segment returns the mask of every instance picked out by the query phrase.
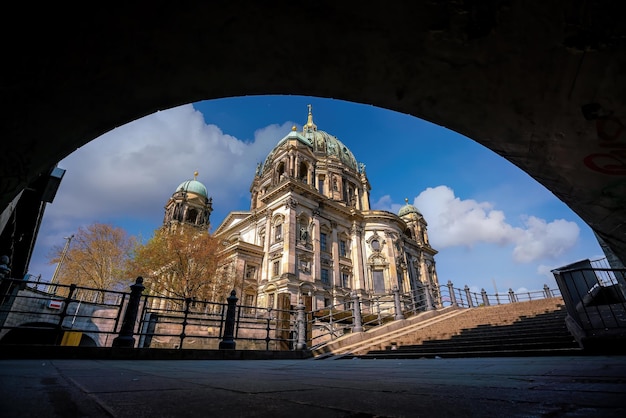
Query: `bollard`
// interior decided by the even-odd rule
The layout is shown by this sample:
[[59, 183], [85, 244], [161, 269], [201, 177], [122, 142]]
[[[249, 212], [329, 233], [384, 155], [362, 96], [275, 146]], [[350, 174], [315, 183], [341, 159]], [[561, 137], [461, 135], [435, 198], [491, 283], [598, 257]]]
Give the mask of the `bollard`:
[[352, 292], [351, 295], [353, 303], [353, 317], [354, 323], [353, 332], [363, 332], [361, 313], [360, 308], [360, 302], [358, 294], [356, 292]]
[[227, 309], [224, 330], [222, 340], [219, 344], [219, 349], [235, 349], [236, 345], [234, 338], [234, 331], [236, 315], [236, 302], [239, 300], [236, 296], [236, 291], [233, 289], [227, 299], [228, 306]]
[[447, 284], [449, 291], [450, 299], [452, 306], [456, 307], [458, 306], [457, 304], [456, 297], [454, 293], [454, 290], [453, 283], [449, 280]]
[[403, 315], [400, 297], [400, 291], [397, 286], [394, 286], [393, 289], [394, 298], [395, 318], [396, 320], [405, 319], [404, 315]]
[[487, 294], [484, 288], [481, 289], [481, 294], [484, 306], [489, 306], [489, 302]]
[[[306, 350], [306, 323], [305, 306], [301, 299], [296, 307], [297, 312], [296, 316], [297, 328], [297, 339], [296, 350]], [[332, 313], [331, 316], [332, 319]]]
[[143, 285], [143, 277], [138, 277], [133, 285], [130, 286], [131, 292], [127, 306], [119, 335], [113, 340], [112, 345], [114, 347], [134, 347], [135, 342], [134, 333], [134, 327], [137, 317], [142, 293], [145, 288]]

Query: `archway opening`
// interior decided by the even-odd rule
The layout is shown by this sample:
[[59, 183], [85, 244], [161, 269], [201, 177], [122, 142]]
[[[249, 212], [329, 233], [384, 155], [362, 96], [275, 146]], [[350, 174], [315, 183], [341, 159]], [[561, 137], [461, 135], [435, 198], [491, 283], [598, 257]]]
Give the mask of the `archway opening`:
[[[45, 275], [50, 269], [43, 260], [46, 249], [71, 232], [71, 226], [97, 219], [118, 224], [132, 233], [148, 237], [161, 221], [163, 204], [176, 185], [190, 177], [196, 169], [216, 204], [210, 222], [215, 228], [229, 212], [254, 208], [250, 201], [249, 186], [256, 170], [276, 144], [289, 133], [293, 125], [303, 126], [307, 121], [307, 105], [311, 104], [316, 125], [344, 142], [367, 173], [372, 189], [372, 208], [397, 213], [406, 198], [424, 213], [433, 247], [439, 251], [436, 258], [440, 281], [499, 291], [524, 289], [535, 290], [547, 283], [554, 288], [550, 269], [581, 258], [600, 257], [601, 251], [589, 227], [558, 199], [517, 167], [483, 146], [459, 134], [408, 115], [366, 105], [337, 100], [299, 96], [249, 96], [199, 102], [155, 113], [107, 133], [66, 158], [59, 164], [69, 170], [55, 202], [47, 210], [31, 266], [31, 273]], [[70, 216], [74, 223], [58, 226]]]

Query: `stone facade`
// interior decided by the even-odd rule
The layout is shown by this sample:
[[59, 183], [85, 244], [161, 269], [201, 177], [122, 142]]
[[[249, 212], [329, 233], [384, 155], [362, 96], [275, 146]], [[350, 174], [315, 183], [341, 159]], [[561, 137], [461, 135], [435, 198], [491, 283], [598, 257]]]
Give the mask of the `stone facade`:
[[317, 129], [309, 106], [308, 121], [299, 132], [295, 126], [275, 147], [258, 167], [252, 181], [250, 210], [231, 212], [214, 232], [223, 238], [230, 272], [242, 305], [282, 309], [303, 301], [308, 311], [338, 304], [348, 304], [352, 292], [364, 298], [390, 293], [396, 285], [402, 292], [431, 290], [435, 299], [438, 282], [434, 257], [437, 252], [429, 245], [426, 221], [416, 208], [408, 203], [397, 214], [369, 208], [370, 186], [364, 164], [358, 163], [351, 151], [334, 136]]

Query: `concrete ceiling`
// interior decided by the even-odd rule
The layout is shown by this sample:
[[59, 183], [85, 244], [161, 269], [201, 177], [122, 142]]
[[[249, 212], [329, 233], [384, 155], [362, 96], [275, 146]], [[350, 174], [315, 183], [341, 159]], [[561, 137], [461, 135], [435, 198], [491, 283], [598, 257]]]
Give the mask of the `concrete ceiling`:
[[116, 8], [107, 3], [85, 5], [83, 9], [56, 2], [20, 10], [18, 5], [7, 9], [2, 30], [4, 64], [0, 67], [3, 111], [1, 125], [4, 151], [0, 156], [0, 209], [4, 209], [20, 190], [74, 150], [111, 129], [161, 109], [206, 99], [259, 94], [292, 94], [336, 98], [399, 111], [442, 125], [477, 141], [520, 167], [561, 199], [599, 234], [622, 259], [626, 259], [626, 104], [626, 30], [620, 1], [410, 1], [379, 2], [317, 1], [300, 2], [214, 1], [168, 8], [130, 4]]

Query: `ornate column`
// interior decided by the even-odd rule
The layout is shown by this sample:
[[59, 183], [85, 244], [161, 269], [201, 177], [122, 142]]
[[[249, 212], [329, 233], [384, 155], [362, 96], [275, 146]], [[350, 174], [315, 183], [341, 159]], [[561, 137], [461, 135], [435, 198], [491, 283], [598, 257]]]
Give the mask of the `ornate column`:
[[334, 221], [332, 224], [332, 231], [331, 236], [332, 242], [331, 251], [333, 262], [333, 276], [330, 284], [333, 286], [339, 282], [340, 276], [339, 251], [339, 247], [337, 229], [337, 225]]
[[269, 251], [272, 233], [272, 211], [268, 208], [265, 213], [266, 218], [265, 221], [265, 233], [263, 246], [264, 258], [264, 264], [262, 268], [261, 275], [261, 282], [267, 282], [270, 277], [270, 271], [271, 267], [269, 257]]
[[286, 229], [283, 232], [283, 243], [284, 255], [286, 252], [286, 259], [282, 261], [286, 263], [281, 271], [284, 273], [290, 273], [294, 275], [296, 274], [296, 243], [299, 233], [296, 216], [296, 208], [298, 204], [297, 200], [291, 197], [285, 202], [285, 207], [287, 211], [286, 223], [282, 226]]
[[312, 211], [313, 223], [311, 234], [311, 240], [313, 244], [314, 248], [314, 257], [311, 268], [311, 274], [313, 279], [319, 279], [321, 276], [320, 268], [321, 270], [321, 254], [319, 246], [320, 246], [320, 222], [319, 217], [320, 213], [319, 209], [315, 209]]
[[360, 290], [365, 290], [365, 273], [364, 269], [366, 261], [364, 257], [363, 240], [362, 238], [363, 232], [362, 228], [353, 220], [351, 231], [352, 248], [354, 249], [351, 254], [353, 265], [356, 267], [353, 272], [354, 276], [354, 288]]

